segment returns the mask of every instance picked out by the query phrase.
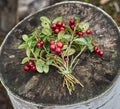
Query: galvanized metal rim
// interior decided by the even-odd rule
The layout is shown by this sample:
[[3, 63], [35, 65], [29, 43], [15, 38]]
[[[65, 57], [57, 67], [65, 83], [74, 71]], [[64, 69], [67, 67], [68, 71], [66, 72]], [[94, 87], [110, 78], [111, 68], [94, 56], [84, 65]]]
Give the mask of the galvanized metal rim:
[[[30, 104], [30, 105], [32, 104], [34, 106], [39, 106], [37, 107], [42, 106], [42, 107], [46, 106], [53, 107], [51, 106], [58, 107], [62, 107], [66, 106], [66, 108], [70, 106], [83, 105], [89, 104], [91, 102], [103, 97], [103, 96], [108, 94], [112, 89], [115, 85], [117, 81], [118, 78], [119, 80], [120, 72], [120, 71], [119, 71], [117, 76], [115, 77], [111, 86], [104, 92], [96, 97], [89, 99], [90, 100], [83, 101], [79, 103], [70, 104], [64, 105], [49, 104], [41, 103], [37, 103], [26, 100], [25, 100], [21, 97], [15, 94], [7, 87], [3, 81], [2, 75], [1, 77], [0, 75], [0, 80], [2, 84], [5, 88], [9, 94], [19, 100], [26, 103], [26, 104]], [[36, 14], [42, 11], [50, 8], [56, 6], [63, 4], [72, 3], [76, 3], [86, 5], [94, 8], [100, 11], [105, 15], [114, 23], [116, 27], [120, 34], [120, 26], [119, 29], [116, 23], [111, 16], [100, 8], [92, 4], [84, 2], [76, 1], [65, 1], [63, 2], [57, 3], [53, 5], [43, 8], [34, 13], [33, 13], [26, 17], [21, 21], [14, 27], [13, 27], [9, 33], [8, 33], [3, 42], [0, 49], [0, 56], [2, 51], [3, 46], [5, 43], [8, 37], [17, 26], [23, 22], [25, 21], [23, 20], [27, 20], [27, 19], [35, 14]]]

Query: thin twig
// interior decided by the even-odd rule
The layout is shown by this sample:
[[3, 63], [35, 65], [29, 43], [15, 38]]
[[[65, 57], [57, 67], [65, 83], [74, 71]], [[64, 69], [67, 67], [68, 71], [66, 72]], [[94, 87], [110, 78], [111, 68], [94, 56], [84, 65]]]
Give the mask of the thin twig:
[[76, 60], [82, 53], [86, 48], [86, 46], [83, 47], [83, 48], [77, 55], [73, 60], [70, 66], [71, 69], [73, 65]]

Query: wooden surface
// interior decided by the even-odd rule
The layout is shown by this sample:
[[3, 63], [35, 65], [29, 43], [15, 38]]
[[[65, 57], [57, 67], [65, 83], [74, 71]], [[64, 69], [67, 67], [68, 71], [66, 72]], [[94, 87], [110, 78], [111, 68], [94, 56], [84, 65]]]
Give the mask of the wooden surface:
[[[69, 13], [68, 7], [70, 7], [71, 10], [71, 6], [70, 4], [66, 5], [68, 4], [64, 5], [65, 6], [65, 10], [59, 10], [59, 13], [56, 13], [56, 12], [56, 10], [53, 11], [54, 14], [55, 12], [56, 14], [55, 15], [54, 17], [59, 15], [61, 12], [63, 17], [64, 15], [67, 22], [67, 19], [70, 19], [67, 17], [67, 13], [73, 17], [74, 16], [77, 14], [82, 17], [82, 19], [83, 21], [85, 17], [86, 18], [85, 20], [90, 22], [91, 26], [92, 26], [92, 30], [93, 30], [96, 37], [97, 35], [100, 39], [102, 36], [100, 35], [106, 31], [105, 35], [110, 38], [110, 37], [114, 39], [114, 37], [117, 38], [119, 37], [118, 29], [117, 31], [116, 28], [114, 24], [114, 23], [111, 22], [109, 18], [109, 20], [105, 20], [106, 18], [106, 16], [103, 16], [100, 11], [100, 14], [99, 12], [93, 17], [89, 17], [91, 16], [87, 17], [87, 14], [89, 13], [85, 12], [87, 13], [82, 13], [81, 11], [81, 14], [79, 9], [86, 9], [83, 5], [83, 8], [80, 4], [79, 6], [78, 4], [73, 6], [74, 8], [72, 10], [72, 16], [70, 11]], [[36, 21], [36, 17], [35, 20], [33, 16], [33, 18], [31, 16], [30, 20], [29, 18], [27, 23], [26, 21], [26, 23], [21, 26], [19, 24], [18, 28], [19, 28], [18, 30], [13, 32], [13, 34], [10, 33], [9, 35], [10, 35], [6, 43], [10, 48], [9, 50], [5, 48], [8, 48], [4, 46], [3, 48], [7, 50], [8, 51], [7, 53], [5, 52], [3, 53], [5, 57], [9, 56], [11, 56], [7, 58], [11, 58], [9, 65], [13, 62], [14, 64], [13, 60], [15, 60], [15, 53], [17, 52], [9, 52], [12, 50], [16, 50], [16, 48], [19, 44], [21, 39], [20, 39], [19, 35], [21, 35], [21, 31], [23, 34], [24, 32], [29, 33], [32, 29], [33, 27], [29, 25], [28, 24], [29, 21], [31, 21], [31, 18], [33, 19], [32, 21]], [[49, 12], [52, 12], [52, 9], [47, 12], [46, 10], [46, 13], [42, 13], [42, 15], [47, 15], [50, 16], [49, 14], [52, 14]], [[93, 24], [93, 23], [95, 19], [96, 19], [99, 14], [99, 19], [97, 19], [96, 24], [97, 25]], [[107, 29], [107, 31], [102, 28], [103, 24]], [[12, 37], [16, 38], [12, 41], [14, 42], [11, 42], [11, 38], [14, 38]], [[92, 9], [88, 8], [87, 8], [90, 13]], [[20, 102], [22, 102], [18, 100], [20, 104], [23, 106], [24, 106], [24, 102], [22, 105]], [[110, 48], [104, 43], [105, 45], [103, 46]], [[108, 24], [109, 21], [109, 25], [105, 25], [104, 24], [104, 23]], [[21, 64], [19, 63], [19, 62], [15, 64], [17, 65]], [[64, 7], [61, 7], [57, 9], [61, 9]], [[13, 100], [11, 96], [12, 101], [14, 102], [14, 97]], [[39, 15], [38, 13], [38, 17], [41, 16], [41, 14]], [[18, 105], [16, 109], [18, 108], [19, 109], [20, 105], [19, 107]], [[94, 10], [93, 8], [93, 12], [97, 12]], [[104, 20], [101, 20], [101, 18], [104, 18]], [[12, 80], [16, 78], [13, 78], [15, 77], [11, 78]], [[10, 84], [8, 83], [4, 83], [8, 85]], [[12, 43], [16, 42], [16, 44], [14, 44]], [[12, 90], [15, 90], [13, 89], [12, 88], [11, 86], [11, 89]], [[38, 25], [35, 22], [36, 26]], [[101, 40], [101, 44], [103, 44], [102, 42]], [[11, 72], [12, 74], [15, 72]], [[92, 105], [94, 104], [90, 105], [90, 106], [94, 106]], [[36, 107], [34, 108], [36, 109], [38, 108]], [[18, 53], [20, 54], [19, 50]], [[5, 67], [4, 65], [6, 64], [4, 64], [3, 67]], [[2, 70], [3, 72], [5, 71], [3, 70]], [[5, 76], [6, 75], [2, 76], [5, 77]], [[16, 102], [18, 101], [16, 100], [15, 100]], [[87, 109], [87, 107], [84, 108]], [[97, 30], [95, 29], [98, 28]], [[6, 70], [5, 72], [7, 73]], [[16, 72], [19, 73], [21, 72]], [[27, 75], [29, 74], [24, 74]], [[10, 94], [9, 91], [8, 93]], [[29, 108], [32, 109], [33, 109], [33, 108]], [[73, 109], [75, 108], [70, 108]], [[14, 37], [15, 35], [16, 37]], [[14, 68], [13, 70], [15, 70]], [[27, 105], [26, 103], [25, 105]], [[92, 13], [91, 14], [92, 16]], [[37, 17], [37, 14], [36, 15]], [[107, 39], [106, 40], [107, 42]], [[12, 44], [12, 47], [11, 45]], [[113, 45], [114, 47], [114, 44]], [[5, 55], [6, 54], [8, 55]], [[99, 103], [99, 100], [98, 101]], [[100, 104], [101, 106], [101, 103]]]

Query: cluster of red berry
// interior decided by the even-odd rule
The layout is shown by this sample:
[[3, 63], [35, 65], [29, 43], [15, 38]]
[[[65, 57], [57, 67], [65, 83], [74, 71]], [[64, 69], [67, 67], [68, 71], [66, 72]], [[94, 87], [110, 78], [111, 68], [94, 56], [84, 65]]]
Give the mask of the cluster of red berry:
[[59, 21], [57, 23], [53, 23], [51, 26], [52, 30], [57, 34], [61, 31], [64, 31], [65, 29], [65, 24], [63, 22]]
[[34, 61], [30, 60], [29, 63], [28, 61], [24, 67], [24, 71], [31, 71], [29, 70], [33, 71], [36, 71], [36, 67]]
[[62, 51], [62, 47], [63, 49], [64, 44], [60, 41], [55, 42], [54, 40], [50, 40], [49, 45], [50, 43], [50, 50], [53, 51], [54, 51], [58, 54], [60, 54]]
[[69, 25], [72, 30], [74, 30], [74, 29], [76, 25], [75, 24], [75, 20], [74, 19], [70, 19], [69, 21]]
[[36, 44], [36, 47], [39, 48], [43, 47], [44, 43], [44, 41], [43, 40], [39, 40]]
[[[59, 55], [60, 54], [61, 54], [63, 46], [64, 46], [63, 42], [59, 41], [51, 40], [49, 41], [49, 45], [51, 52], [53, 52]], [[58, 23], [53, 23], [52, 22], [51, 27], [55, 34], [57, 34], [61, 31], [64, 31], [65, 29], [65, 24], [61, 21], [56, 22]], [[31, 71], [29, 70], [34, 71], [36, 70], [36, 67], [34, 61], [30, 60], [29, 63], [28, 61], [24, 67], [24, 71]], [[76, 34], [80, 37], [81, 37], [85, 34], [89, 35], [90, 33], [91, 35], [91, 31], [92, 30], [88, 29], [84, 32], [81, 30], [76, 30], [76, 31], [75, 35]], [[104, 52], [98, 48], [99, 47], [93, 44], [94, 49], [94, 53], [95, 51], [99, 56], [103, 56]], [[74, 30], [76, 25], [76, 20], [74, 19], [70, 19], [69, 21], [69, 25], [72, 30]], [[44, 41], [42, 40], [38, 40], [36, 44], [37, 49], [38, 48], [42, 48], [44, 44]], [[68, 56], [64, 56], [64, 61], [68, 61], [69, 57]]]
[[[69, 25], [72, 30], [74, 30], [75, 26], [76, 26], [75, 21], [75, 19], [70, 19], [69, 21]], [[84, 35], [84, 31], [83, 33], [80, 29], [80, 31], [76, 31], [76, 34], [81, 37], [82, 36]], [[89, 34], [87, 35], [91, 34], [91, 30], [89, 29], [88, 29], [86, 30], [86, 34]]]
[[104, 52], [104, 51], [101, 50], [97, 47], [99, 46], [94, 45], [94, 50], [99, 56], [103, 56]]

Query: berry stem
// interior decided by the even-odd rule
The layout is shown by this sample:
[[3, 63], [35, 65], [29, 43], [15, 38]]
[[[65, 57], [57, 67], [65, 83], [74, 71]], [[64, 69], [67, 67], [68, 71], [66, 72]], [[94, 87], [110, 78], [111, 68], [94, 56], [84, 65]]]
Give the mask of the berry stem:
[[49, 53], [45, 47], [44, 45], [43, 47], [44, 49], [47, 54], [49, 54]]
[[82, 49], [73, 60], [71, 63], [70, 67], [71, 69], [76, 60], [83, 52], [86, 48], [86, 47], [85, 45]]

